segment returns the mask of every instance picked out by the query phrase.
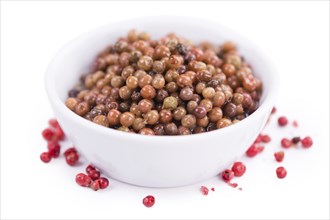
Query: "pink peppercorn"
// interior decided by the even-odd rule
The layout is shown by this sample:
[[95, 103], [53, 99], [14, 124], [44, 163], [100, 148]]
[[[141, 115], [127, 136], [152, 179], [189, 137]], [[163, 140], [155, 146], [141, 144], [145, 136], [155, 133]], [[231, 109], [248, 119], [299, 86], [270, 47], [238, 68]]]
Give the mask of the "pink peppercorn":
[[48, 152], [45, 152], [41, 154], [40, 156], [41, 162], [42, 160], [45, 164], [46, 163], [50, 162], [51, 158], [51, 157]]
[[227, 182], [231, 180], [234, 176], [234, 172], [231, 170], [227, 169], [223, 171], [221, 175], [223, 180]]
[[288, 119], [284, 116], [282, 116], [278, 118], [278, 123], [280, 126], [284, 126], [288, 124]]
[[154, 196], [150, 195], [146, 196], [143, 200], [143, 204], [147, 207], [151, 207], [155, 204], [155, 200]]
[[109, 180], [107, 178], [103, 177], [102, 177], [98, 179], [100, 186], [101, 189], [104, 189], [108, 187], [109, 185]]
[[284, 148], [290, 148], [292, 145], [292, 140], [291, 140], [287, 138], [283, 138], [281, 141], [281, 146]]
[[86, 174], [80, 173], [76, 175], [76, 179], [75, 179], [77, 184], [81, 186], [88, 187], [89, 187], [92, 181], [92, 179], [88, 176]]
[[274, 156], [277, 162], [282, 162], [284, 158], [284, 152], [282, 151], [278, 151], [280, 152], [276, 152], [275, 151]]
[[256, 144], [252, 144], [254, 145], [251, 145], [249, 149], [246, 151], [246, 155], [249, 157], [253, 157], [257, 155], [259, 151], [258, 146]]
[[313, 145], [313, 141], [311, 137], [307, 136], [308, 137], [303, 138], [301, 141], [303, 147], [305, 148], [309, 148]]
[[283, 167], [278, 167], [276, 170], [277, 177], [281, 179], [286, 177], [287, 173], [286, 169]]
[[201, 190], [200, 188], [202, 194], [204, 195], [208, 195], [209, 191], [209, 189], [207, 187], [203, 186], [201, 186]]
[[77, 152], [72, 152], [66, 155], [65, 156], [66, 161], [68, 165], [73, 166], [78, 162], [79, 158], [79, 156]]
[[271, 139], [269, 135], [261, 135], [261, 141], [264, 143], [268, 143], [272, 140]]
[[57, 142], [51, 141], [49, 142], [48, 143], [48, 151], [51, 157], [55, 158], [59, 157], [60, 153], [60, 146]]
[[91, 170], [88, 174], [89, 177], [93, 180], [99, 179], [101, 174], [100, 173], [100, 172], [94, 169], [95, 170]]
[[43, 136], [45, 140], [49, 141], [52, 140], [53, 136], [54, 138], [54, 133], [51, 129], [47, 128], [42, 131], [42, 136]]
[[238, 177], [242, 176], [245, 172], [246, 170], [246, 166], [241, 162], [235, 162], [232, 167], [232, 171], [234, 172], [234, 176]]
[[100, 186], [100, 182], [97, 180], [93, 181], [92, 181], [90, 185], [90, 188], [94, 190], [95, 191], [99, 190], [101, 187]]
[[271, 114], [274, 114], [277, 110], [275, 106], [272, 108]]

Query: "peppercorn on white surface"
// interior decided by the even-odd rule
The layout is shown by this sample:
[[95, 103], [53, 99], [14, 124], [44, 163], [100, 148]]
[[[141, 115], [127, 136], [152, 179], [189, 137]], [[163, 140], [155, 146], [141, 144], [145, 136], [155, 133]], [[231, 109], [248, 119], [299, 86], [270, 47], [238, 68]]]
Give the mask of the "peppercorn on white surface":
[[[329, 41], [329, 2], [203, 2], [85, 2], [7, 2], [1, 2], [1, 219], [80, 219], [123, 218], [180, 218], [254, 219], [329, 218]], [[109, 22], [146, 15], [157, 15], [166, 12], [170, 15], [188, 15], [216, 21], [233, 29], [247, 37], [259, 45], [276, 64], [281, 82], [279, 99], [276, 104], [277, 112], [273, 114], [268, 125], [262, 133], [270, 135], [271, 139], [270, 143], [260, 143], [265, 149], [252, 158], [245, 156], [236, 158], [245, 164], [247, 170], [242, 177], [233, 177], [231, 187], [218, 176], [200, 183], [184, 187], [161, 189], [139, 187], [130, 185], [111, 179], [108, 189], [96, 191], [78, 186], [75, 180], [76, 174], [84, 172], [88, 162], [81, 157], [77, 166], [68, 166], [62, 153], [72, 145], [68, 139], [61, 143], [61, 156], [57, 159], [53, 159], [47, 164], [41, 162], [39, 155], [48, 148], [41, 135], [42, 130], [48, 126], [47, 122], [53, 115], [45, 93], [44, 82], [44, 73], [48, 64], [56, 52], [67, 42], [82, 33]], [[305, 149], [299, 144], [289, 149], [281, 147], [281, 139], [297, 137], [312, 136], [313, 144], [309, 149]], [[143, 199], [149, 195], [155, 196], [155, 204], [148, 209], [143, 204]], [[281, 180], [277, 176], [276, 169], [281, 166], [287, 170], [287, 176]], [[280, 116], [286, 116], [289, 122], [285, 127], [279, 127], [277, 120]], [[275, 161], [274, 152], [285, 151], [283, 162]], [[205, 196], [205, 188], [201, 193], [201, 185], [210, 189]], [[293, 125], [294, 119], [298, 122], [298, 128]]]

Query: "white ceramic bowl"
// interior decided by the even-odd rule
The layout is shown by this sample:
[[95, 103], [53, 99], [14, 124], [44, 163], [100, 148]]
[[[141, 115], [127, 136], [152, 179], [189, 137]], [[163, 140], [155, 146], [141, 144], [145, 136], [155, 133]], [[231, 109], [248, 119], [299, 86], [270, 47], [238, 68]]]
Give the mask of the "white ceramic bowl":
[[[217, 175], [245, 152], [264, 126], [273, 106], [278, 86], [276, 71], [264, 54], [253, 44], [231, 30], [213, 22], [188, 17], [168, 17], [146, 17], [114, 23], [98, 28], [80, 36], [63, 47], [51, 62], [46, 73], [46, 87], [50, 102], [56, 116], [68, 137], [85, 157], [99, 168], [109, 177], [131, 184], [150, 187], [176, 187], [195, 183]], [[86, 72], [97, 53], [111, 43], [115, 42], [119, 36], [124, 36], [132, 28], [150, 33], [153, 38], [158, 38], [172, 32], [197, 42], [205, 40], [212, 42], [218, 45], [226, 40], [231, 40], [237, 43], [240, 51], [248, 62], [252, 64], [256, 75], [262, 80], [264, 88], [260, 107], [250, 116], [238, 123], [225, 128], [210, 132], [185, 136], [146, 136], [122, 132], [97, 125], [77, 115], [69, 110], [64, 103], [67, 97], [67, 92], [78, 82], [80, 75]]]

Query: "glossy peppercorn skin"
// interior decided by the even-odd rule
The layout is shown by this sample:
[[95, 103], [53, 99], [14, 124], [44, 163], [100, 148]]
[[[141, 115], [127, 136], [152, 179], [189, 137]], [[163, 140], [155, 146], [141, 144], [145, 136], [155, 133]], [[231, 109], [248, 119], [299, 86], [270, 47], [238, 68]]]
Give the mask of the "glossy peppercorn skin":
[[82, 76], [79, 84], [68, 91], [68, 97], [65, 104], [70, 110], [90, 121], [105, 127], [145, 135], [182, 135], [203, 133], [226, 127], [245, 119], [258, 108], [262, 90], [262, 82], [254, 76], [253, 69], [242, 56], [234, 43], [230, 42], [225, 42], [217, 47], [207, 42], [196, 45], [181, 37], [171, 33], [159, 39], [153, 39], [145, 32], [130, 31], [128, 35], [120, 38], [97, 56], [90, 72]]

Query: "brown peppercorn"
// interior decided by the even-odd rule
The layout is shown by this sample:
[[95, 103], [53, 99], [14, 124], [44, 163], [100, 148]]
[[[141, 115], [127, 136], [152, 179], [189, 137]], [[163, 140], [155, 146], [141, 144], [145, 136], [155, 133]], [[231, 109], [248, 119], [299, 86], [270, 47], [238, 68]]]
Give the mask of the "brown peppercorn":
[[130, 129], [124, 126], [119, 126], [121, 127], [117, 128], [118, 131], [129, 132], [130, 132]]
[[187, 128], [183, 126], [179, 126], [178, 131], [178, 135], [187, 135], [191, 134], [191, 133], [190, 129]]
[[158, 136], [165, 135], [164, 125], [160, 124], [158, 124], [154, 126], [153, 130], [155, 135], [160, 135]]
[[186, 74], [182, 74], [180, 75], [179, 75], [176, 81], [177, 85], [182, 88], [188, 86], [192, 86], [192, 82], [191, 78], [187, 75]]
[[183, 61], [182, 57], [178, 55], [171, 55], [168, 60], [167, 64], [169, 68], [173, 69], [177, 69], [182, 65]]
[[257, 87], [257, 83], [255, 79], [255, 77], [254, 79], [251, 75], [251, 77], [247, 77], [243, 78], [242, 85], [243, 83], [243, 88], [250, 92], [254, 91], [254, 89], [255, 91]]
[[196, 127], [194, 128], [192, 133], [194, 134], [203, 133], [207, 130], [206, 129], [202, 127]]
[[152, 129], [148, 128], [142, 128], [139, 132], [139, 134], [144, 135], [155, 135], [154, 131]]
[[156, 95], [156, 91], [153, 86], [149, 85], [145, 85], [141, 90], [140, 92], [142, 97], [145, 99], [150, 99], [150, 100], [154, 98]]
[[196, 125], [196, 117], [194, 115], [188, 114], [189, 115], [185, 115], [182, 119], [181, 122], [182, 126], [186, 127], [190, 129], [193, 129]]
[[123, 67], [128, 66], [130, 62], [131, 56], [131, 54], [127, 52], [124, 52], [120, 54], [119, 59], [119, 64]]
[[143, 70], [137, 70], [134, 74], [134, 76], [138, 78], [139, 81], [143, 76], [147, 75], [147, 73]]
[[124, 99], [125, 100], [129, 99], [130, 98], [132, 94], [132, 90], [129, 88], [127, 87], [129, 86], [124, 86], [119, 89], [119, 94], [120, 98]]
[[204, 128], [208, 126], [209, 122], [209, 118], [206, 116], [204, 117], [199, 119], [198, 117], [196, 120], [196, 122], [197, 126], [204, 127]]
[[114, 76], [111, 80], [111, 86], [115, 88], [119, 88], [123, 86], [125, 82], [124, 79], [123, 79], [119, 76]]
[[178, 129], [175, 123], [168, 123], [170, 124], [166, 124], [164, 127], [165, 133], [168, 135], [177, 135], [178, 133]]
[[129, 89], [134, 89], [138, 87], [138, 78], [134, 76], [129, 76], [126, 80], [126, 84]]
[[71, 97], [66, 100], [65, 105], [72, 111], [74, 111], [76, 107], [79, 103], [78, 99], [77, 98], [73, 98]]
[[185, 87], [181, 89], [180, 94], [179, 96], [182, 100], [187, 101], [191, 100], [193, 97], [193, 92], [191, 88], [189, 87]]
[[185, 116], [187, 112], [185, 108], [181, 106], [177, 107], [175, 110], [174, 108], [173, 114], [173, 118], [178, 121], [182, 121], [180, 120]]
[[211, 87], [206, 87], [208, 88], [205, 88], [202, 92], [203, 97], [207, 99], [212, 99], [214, 97], [215, 93], [215, 89]]
[[75, 111], [78, 115], [82, 116], [86, 114], [90, 111], [90, 107], [88, 103], [84, 101], [85, 102], [82, 102], [77, 105], [76, 104]]
[[199, 105], [200, 106], [205, 108], [207, 112], [211, 111], [213, 107], [213, 103], [208, 99], [205, 99], [201, 100], [201, 101]]
[[142, 88], [147, 85], [150, 85], [152, 81], [152, 76], [151, 76], [147, 74], [143, 76], [138, 80], [138, 84], [140, 88]]
[[146, 120], [147, 124], [152, 125], [156, 124], [158, 121], [160, 116], [159, 115], [158, 111], [156, 110], [152, 110], [148, 112], [144, 115], [144, 119]]
[[135, 118], [134, 122], [133, 123], [132, 127], [134, 131], [138, 132], [145, 127], [146, 124], [145, 119], [139, 118]]
[[162, 89], [161, 89], [157, 91], [157, 96], [156, 94], [155, 100], [158, 102], [163, 102], [166, 97], [168, 97], [168, 92], [166, 90]]
[[174, 96], [170, 96], [168, 97], [167, 97], [164, 99], [163, 106], [164, 109], [174, 110], [178, 105], [178, 101], [177, 98], [173, 97]]
[[153, 106], [153, 102], [150, 100], [146, 99], [142, 99], [138, 104], [138, 108], [142, 113], [146, 113], [150, 111], [151, 110]]
[[161, 61], [157, 61], [159, 60], [153, 62], [153, 66], [152, 70], [159, 74], [162, 74], [165, 70], [165, 64]]
[[133, 114], [129, 112], [125, 112], [121, 114], [119, 118], [120, 119], [120, 123], [122, 126], [129, 127], [132, 125], [135, 119], [135, 118], [134, 114]]
[[159, 59], [158, 60], [164, 57], [169, 57], [171, 54], [170, 49], [164, 45], [158, 45], [155, 49], [155, 55], [154, 53], [155, 59]]
[[195, 109], [198, 105], [198, 103], [194, 101], [189, 101], [186, 106], [187, 111], [189, 114], [193, 114], [193, 113]]
[[235, 74], [236, 72], [235, 66], [231, 64], [227, 63], [226, 63], [222, 66], [221, 70], [222, 68], [222, 70], [226, 75], [227, 76], [231, 76]]
[[179, 76], [179, 73], [177, 71], [173, 69], [170, 69], [166, 72], [165, 77], [166, 82], [171, 82], [176, 81]]
[[138, 105], [136, 103], [132, 103], [131, 107], [130, 105], [130, 110], [129, 111], [137, 117], [141, 117], [142, 115], [142, 113], [139, 109]]
[[153, 64], [153, 59], [149, 56], [142, 56], [139, 60], [137, 64], [139, 68], [140, 68], [147, 71], [151, 69]]
[[227, 53], [231, 51], [236, 51], [236, 46], [233, 42], [229, 41], [226, 42], [225, 41], [221, 47], [222, 51], [225, 53]]
[[239, 55], [233, 54], [227, 54], [225, 58], [225, 62], [229, 64], [233, 64], [231, 65], [235, 66], [236, 69], [239, 69], [241, 67], [242, 63], [241, 57]]
[[193, 71], [196, 72], [204, 70], [206, 70], [206, 64], [204, 62], [200, 62], [193, 60], [195, 61], [190, 61], [188, 65], [188, 69]]
[[107, 116], [108, 122], [110, 127], [111, 127], [115, 126], [119, 124], [119, 118], [121, 114], [118, 110], [114, 109], [112, 109], [108, 112]]
[[221, 109], [222, 108], [217, 107], [213, 108], [208, 114], [208, 117], [211, 122], [216, 122], [222, 118], [223, 117], [223, 113]]
[[244, 95], [239, 93], [234, 93], [233, 98], [233, 103], [237, 105], [239, 105], [243, 102], [244, 98]]
[[124, 40], [120, 40], [116, 42], [114, 46], [114, 50], [118, 53], [124, 52], [127, 48], [128, 45], [127, 42], [123, 41]]
[[231, 120], [227, 118], [223, 118], [219, 120], [216, 124], [216, 128], [219, 129], [225, 127], [226, 127], [232, 124]]
[[174, 82], [170, 82], [166, 84], [165, 89], [170, 93], [175, 93], [178, 89], [178, 85]]
[[206, 88], [206, 84], [203, 82], [199, 82], [196, 86], [195, 88], [196, 92], [196, 93], [201, 94], [202, 94], [203, 90]]
[[151, 83], [154, 88], [159, 90], [160, 89], [164, 88], [165, 84], [165, 80], [163, 76], [160, 74], [156, 74], [153, 79]]
[[231, 118], [235, 116], [236, 116], [236, 105], [232, 103], [229, 103], [225, 105], [224, 110], [224, 115], [227, 117]]
[[106, 116], [102, 115], [96, 115], [98, 116], [94, 117], [93, 122], [100, 125], [105, 127], [109, 127], [109, 123]]
[[198, 71], [196, 74], [196, 76], [197, 80], [201, 82], [201, 81], [204, 82], [208, 82], [212, 79], [212, 75], [209, 71], [205, 69], [205, 70]]
[[200, 106], [198, 106], [194, 109], [193, 113], [194, 115], [197, 119], [201, 119], [205, 117], [207, 113], [205, 108]]
[[159, 120], [160, 122], [166, 124], [171, 122], [173, 117], [172, 113], [171, 111], [166, 109], [162, 109], [159, 113], [159, 117], [160, 115]]
[[127, 80], [128, 77], [133, 75], [135, 71], [133, 67], [131, 66], [126, 66], [123, 70], [121, 74], [121, 77], [125, 80]]
[[137, 40], [139, 41], [135, 41], [133, 44], [133, 45], [137, 51], [138, 50], [141, 51], [141, 52], [145, 50], [145, 49], [148, 45], [148, 44], [147, 42], [142, 40]]
[[216, 91], [212, 100], [212, 103], [214, 107], [220, 107], [224, 104], [226, 100], [225, 95], [223, 92], [219, 91], [217, 91], [217, 93]]

